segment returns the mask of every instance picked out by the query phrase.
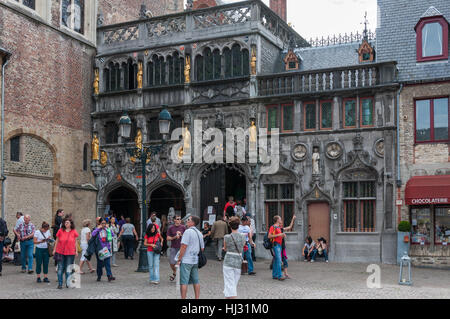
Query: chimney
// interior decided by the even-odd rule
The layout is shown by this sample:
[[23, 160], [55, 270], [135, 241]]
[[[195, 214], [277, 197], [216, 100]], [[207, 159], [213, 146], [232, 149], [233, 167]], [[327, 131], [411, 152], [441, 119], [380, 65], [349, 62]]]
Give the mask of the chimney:
[[273, 11], [286, 22], [287, 20], [287, 0], [270, 0], [270, 7], [272, 10]]

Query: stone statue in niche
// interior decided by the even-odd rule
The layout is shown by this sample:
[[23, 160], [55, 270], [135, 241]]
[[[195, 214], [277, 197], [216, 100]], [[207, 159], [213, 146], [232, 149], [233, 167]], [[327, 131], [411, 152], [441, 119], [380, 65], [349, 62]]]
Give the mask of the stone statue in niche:
[[92, 142], [91, 150], [92, 152], [92, 160], [94, 161], [98, 161], [99, 159], [99, 140], [97, 136], [98, 135], [94, 135]]
[[318, 147], [314, 147], [313, 149], [312, 162], [312, 167], [313, 175], [319, 175], [320, 173], [320, 158], [319, 149]]
[[140, 60], [138, 64], [137, 82], [138, 86], [137, 87], [138, 89], [142, 89], [143, 87], [143, 64]]

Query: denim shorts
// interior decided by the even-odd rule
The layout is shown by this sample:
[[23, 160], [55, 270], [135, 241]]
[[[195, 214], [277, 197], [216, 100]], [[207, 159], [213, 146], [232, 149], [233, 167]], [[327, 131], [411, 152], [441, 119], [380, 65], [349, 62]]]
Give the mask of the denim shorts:
[[198, 265], [199, 264], [185, 264], [181, 263], [180, 268], [180, 285], [197, 284], [199, 284]]

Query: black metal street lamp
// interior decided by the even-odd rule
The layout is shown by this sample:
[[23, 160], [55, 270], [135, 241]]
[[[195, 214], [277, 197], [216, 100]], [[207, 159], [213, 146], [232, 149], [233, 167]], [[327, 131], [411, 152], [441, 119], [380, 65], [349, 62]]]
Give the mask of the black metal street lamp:
[[[167, 109], [163, 109], [160, 113], [158, 118], [159, 122], [159, 127], [160, 133], [163, 137], [162, 144], [147, 146], [143, 146], [142, 141], [142, 137], [135, 139], [136, 146], [132, 148], [126, 148], [126, 150], [130, 155], [133, 162], [139, 162], [141, 166], [142, 184], [142, 194], [141, 201], [142, 199], [141, 220], [141, 235], [139, 253], [139, 264], [137, 272], [148, 272], [148, 267], [147, 250], [144, 244], [144, 239], [146, 228], [147, 215], [146, 184], [146, 167], [150, 162], [152, 157], [162, 151], [166, 140], [166, 136], [170, 133], [170, 125], [173, 120]], [[122, 127], [120, 128], [122, 133], [129, 134], [121, 136], [125, 137], [130, 137], [130, 132], [125, 126], [123, 132]], [[127, 125], [129, 121], [123, 119], [123, 125]], [[139, 131], [138, 134], [142, 134]]]

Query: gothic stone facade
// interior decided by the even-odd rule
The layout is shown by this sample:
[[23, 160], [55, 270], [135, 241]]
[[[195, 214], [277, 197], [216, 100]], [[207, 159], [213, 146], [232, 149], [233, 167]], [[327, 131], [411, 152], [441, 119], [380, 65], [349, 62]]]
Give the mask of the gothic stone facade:
[[[395, 262], [396, 246], [394, 195], [396, 165], [393, 151], [396, 141], [395, 95], [397, 91], [395, 63], [359, 63], [357, 49], [360, 43], [350, 43], [337, 47], [312, 48], [282, 20], [260, 1], [253, 0], [239, 3], [98, 28], [98, 54], [95, 60], [100, 76], [100, 92], [95, 97], [95, 109], [92, 115], [94, 133], [99, 135], [101, 149], [107, 153], [107, 161], [103, 166], [96, 162], [92, 163], [98, 189], [97, 214], [103, 214], [110, 194], [123, 186], [134, 193], [140, 206], [143, 200], [150, 201], [153, 192], [165, 185], [175, 187], [183, 194], [187, 213], [202, 216], [202, 176], [206, 176], [221, 165], [177, 163], [171, 159], [169, 151], [175, 142], [170, 142], [165, 151], [153, 157], [147, 168], [147, 198], [141, 198], [141, 183], [139, 166], [132, 163], [125, 148], [133, 146], [135, 131], [141, 129], [144, 145], [158, 144], [156, 117], [165, 104], [180, 127], [182, 119], [194, 136], [194, 120], [202, 120], [203, 130], [211, 127], [248, 129], [253, 118], [259, 128], [280, 127], [280, 167], [275, 174], [261, 175], [261, 165], [231, 164], [227, 166], [244, 176], [248, 211], [255, 216], [258, 234], [257, 253], [260, 257], [269, 257], [269, 253], [262, 247], [262, 240], [274, 214], [281, 214], [288, 223], [294, 213], [297, 217], [293, 231], [287, 234], [288, 258], [300, 259], [305, 237], [309, 234], [326, 237], [330, 244], [330, 259], [336, 261]], [[283, 61], [289, 42], [300, 59], [300, 70], [285, 73]], [[120, 136], [118, 122], [124, 110], [133, 121], [133, 137], [126, 139]], [[134, 80], [141, 63], [144, 76], [142, 89]], [[191, 59], [189, 79], [185, 79], [183, 70], [187, 55]], [[320, 154], [319, 166], [313, 171], [313, 152]], [[251, 58], [254, 51], [256, 56], [256, 74], [252, 71]], [[339, 60], [339, 53], [347, 58]]]

